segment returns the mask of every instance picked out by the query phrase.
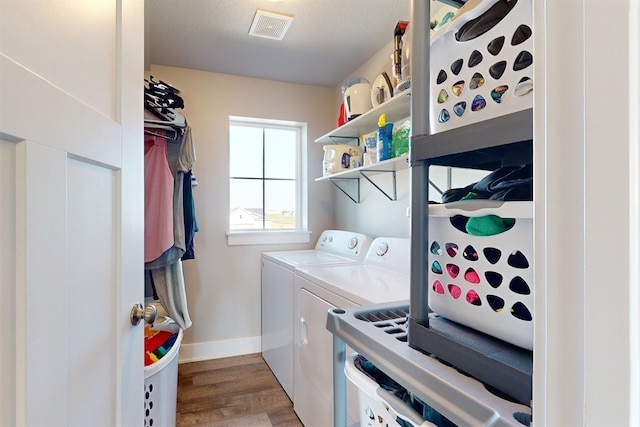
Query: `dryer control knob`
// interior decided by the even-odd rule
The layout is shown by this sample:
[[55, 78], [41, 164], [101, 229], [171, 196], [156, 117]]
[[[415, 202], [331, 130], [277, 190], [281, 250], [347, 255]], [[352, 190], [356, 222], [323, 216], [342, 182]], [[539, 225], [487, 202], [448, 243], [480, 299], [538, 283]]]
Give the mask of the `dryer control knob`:
[[389, 248], [388, 243], [384, 242], [383, 242], [379, 244], [376, 250], [376, 254], [379, 256], [384, 256], [387, 252]]
[[348, 247], [349, 249], [353, 249], [357, 246], [358, 242], [358, 241], [357, 237], [352, 237], [349, 242]]

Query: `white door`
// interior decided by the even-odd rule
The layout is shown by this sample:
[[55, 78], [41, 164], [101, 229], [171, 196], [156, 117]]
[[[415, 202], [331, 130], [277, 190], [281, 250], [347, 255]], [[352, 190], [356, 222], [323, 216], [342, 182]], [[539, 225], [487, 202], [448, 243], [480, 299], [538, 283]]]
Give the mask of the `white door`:
[[101, 0], [92, 1], [2, 0], [0, 18], [0, 344], [0, 425], [143, 425], [143, 326], [132, 327], [128, 319], [132, 305], [143, 300], [143, 153], [142, 142], [143, 36], [143, 1]]

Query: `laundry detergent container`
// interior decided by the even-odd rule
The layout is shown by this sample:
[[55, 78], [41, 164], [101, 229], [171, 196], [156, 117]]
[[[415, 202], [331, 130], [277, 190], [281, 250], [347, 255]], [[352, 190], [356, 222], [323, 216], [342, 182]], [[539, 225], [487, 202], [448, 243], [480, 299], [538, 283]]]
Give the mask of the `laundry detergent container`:
[[470, 200], [429, 206], [428, 304], [436, 314], [528, 350], [533, 349], [533, 303], [534, 299], [533, 248], [533, 202], [528, 201], [506, 202], [483, 200]]
[[352, 167], [357, 167], [362, 164], [362, 151], [360, 147], [340, 144], [333, 145], [327, 145], [323, 146], [324, 153], [323, 162], [323, 176], [325, 176], [351, 169]]
[[144, 427], [151, 427], [155, 426], [170, 427], [175, 426], [176, 420], [177, 385], [178, 363], [178, 355], [183, 336], [183, 330], [172, 320], [167, 320], [149, 325], [145, 325], [145, 352], [144, 385], [145, 401], [144, 405], [145, 415]]
[[533, 69], [532, 0], [484, 0], [445, 25], [432, 36], [430, 52], [430, 130], [432, 134], [526, 109], [533, 107]]

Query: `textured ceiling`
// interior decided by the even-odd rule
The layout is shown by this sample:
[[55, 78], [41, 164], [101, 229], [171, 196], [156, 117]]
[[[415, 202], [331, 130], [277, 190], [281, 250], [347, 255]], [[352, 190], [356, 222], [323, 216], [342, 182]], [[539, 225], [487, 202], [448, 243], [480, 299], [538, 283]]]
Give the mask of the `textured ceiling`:
[[[279, 1], [259, 0], [146, 0], [145, 5], [145, 19], [146, 59], [147, 63], [305, 84], [335, 87], [372, 56], [393, 40], [393, 33], [396, 22], [410, 19], [410, 0], [283, 0]], [[257, 9], [293, 15], [294, 19], [282, 41], [249, 36], [248, 32]]]

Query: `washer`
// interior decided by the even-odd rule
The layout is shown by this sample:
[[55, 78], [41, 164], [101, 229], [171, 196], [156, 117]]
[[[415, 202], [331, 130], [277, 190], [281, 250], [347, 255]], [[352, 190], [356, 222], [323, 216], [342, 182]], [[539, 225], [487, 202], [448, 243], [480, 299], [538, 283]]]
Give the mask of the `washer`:
[[[294, 327], [295, 342], [294, 349], [294, 409], [305, 427], [324, 427], [333, 423], [333, 386], [332, 382], [333, 362], [333, 335], [326, 329], [327, 313], [332, 308], [344, 308], [385, 302], [404, 301], [409, 300], [410, 288], [410, 240], [406, 238], [382, 238], [374, 239], [363, 262], [358, 264], [301, 267], [296, 269], [295, 279], [296, 301], [296, 323]], [[349, 382], [347, 386], [348, 425], [358, 422], [357, 389]], [[347, 355], [354, 350], [347, 349]]]
[[293, 402], [293, 376], [294, 296], [294, 271], [296, 267], [319, 265], [337, 265], [362, 262], [373, 239], [365, 234], [339, 230], [325, 230], [319, 238], [314, 249], [304, 250], [264, 252], [262, 256], [261, 280], [262, 284], [262, 356], [278, 380], [289, 397]]

